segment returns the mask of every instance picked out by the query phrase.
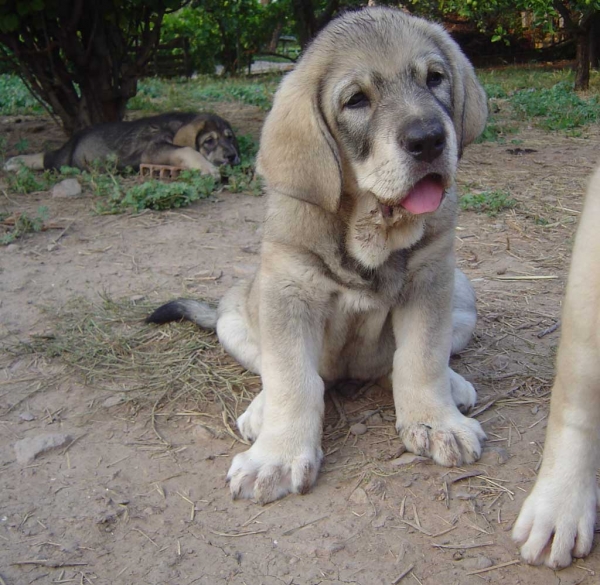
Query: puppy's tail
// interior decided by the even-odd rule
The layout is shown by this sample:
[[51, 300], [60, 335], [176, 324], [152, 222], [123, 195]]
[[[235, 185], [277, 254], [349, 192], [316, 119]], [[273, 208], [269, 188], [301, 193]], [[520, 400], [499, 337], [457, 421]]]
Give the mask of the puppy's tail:
[[217, 322], [217, 310], [206, 303], [190, 299], [176, 299], [165, 304], [156, 309], [153, 313], [146, 318], [146, 323], [153, 323], [159, 325], [175, 321], [180, 321], [185, 320], [190, 321], [205, 329], [215, 330]]

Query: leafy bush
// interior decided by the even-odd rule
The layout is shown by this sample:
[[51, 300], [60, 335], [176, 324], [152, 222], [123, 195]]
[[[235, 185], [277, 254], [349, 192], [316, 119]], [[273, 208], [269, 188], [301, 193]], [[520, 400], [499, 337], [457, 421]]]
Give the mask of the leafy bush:
[[42, 113], [43, 109], [39, 102], [34, 98], [20, 78], [15, 75], [7, 74], [2, 74], [0, 77], [0, 115], [17, 115], [37, 113]]

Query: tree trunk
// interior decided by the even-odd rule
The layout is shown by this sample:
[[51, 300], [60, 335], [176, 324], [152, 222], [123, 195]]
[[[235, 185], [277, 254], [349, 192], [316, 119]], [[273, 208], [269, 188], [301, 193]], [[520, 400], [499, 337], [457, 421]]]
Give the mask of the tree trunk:
[[123, 22], [109, 16], [115, 8], [111, 0], [66, 0], [55, 5], [56, 11], [49, 10], [40, 13], [30, 20], [24, 18], [18, 30], [8, 33], [0, 33], [0, 41], [7, 49], [4, 53], [15, 65], [15, 69], [30, 89], [60, 121], [67, 136], [88, 126], [123, 119], [127, 101], [136, 94], [138, 77], [158, 44], [164, 9], [160, 7], [154, 9], [141, 3], [131, 14], [123, 15]]
[[301, 48], [304, 49], [317, 32], [317, 24], [315, 15], [315, 11], [312, 0], [292, 0], [292, 7], [296, 23], [296, 31]]
[[600, 70], [600, 12], [598, 12], [592, 17], [590, 31], [590, 64], [593, 69]]
[[268, 51], [271, 53], [276, 53], [277, 51], [279, 41], [282, 31], [283, 27], [283, 23], [281, 21], [277, 23], [275, 28], [272, 34], [271, 39], [268, 45]]
[[586, 91], [589, 89], [590, 73], [590, 38], [589, 29], [578, 32], [576, 36], [577, 50], [577, 57], [576, 72], [574, 88], [577, 91]]

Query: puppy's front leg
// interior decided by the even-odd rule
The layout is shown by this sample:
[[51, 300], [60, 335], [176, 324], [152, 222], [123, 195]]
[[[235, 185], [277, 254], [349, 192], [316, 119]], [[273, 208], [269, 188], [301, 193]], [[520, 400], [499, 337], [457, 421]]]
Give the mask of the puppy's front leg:
[[238, 454], [233, 461], [227, 477], [233, 497], [252, 499], [263, 505], [291, 493], [307, 493], [315, 482], [322, 458], [321, 439], [324, 408], [324, 383], [317, 370], [323, 340], [325, 299], [319, 298], [323, 293], [288, 275], [273, 273], [264, 261], [260, 276], [260, 304], [261, 370], [264, 398], [262, 427], [256, 441], [248, 451]]
[[526, 562], [558, 568], [569, 565], [573, 557], [583, 557], [591, 551], [598, 499], [596, 474], [600, 459], [600, 271], [593, 267], [600, 252], [600, 234], [597, 226], [600, 215], [600, 167], [591, 180], [575, 242], [562, 318], [562, 334], [558, 352], [556, 378], [552, 391], [551, 408], [542, 465], [535, 487], [525, 502], [513, 530], [513, 538], [521, 545], [521, 553]]
[[[458, 409], [452, 395], [471, 396], [474, 403], [475, 395], [471, 385], [448, 367], [452, 335], [451, 308], [454, 272], [452, 256], [439, 266], [425, 267], [416, 274], [404, 303], [393, 311], [393, 324], [396, 343], [393, 366], [392, 380], [397, 419], [397, 429], [403, 442], [410, 451], [433, 458], [436, 463], [446, 466], [451, 466], [475, 462], [481, 454], [481, 441], [486, 437], [478, 421], [464, 416]], [[460, 392], [452, 386], [461, 385]]]

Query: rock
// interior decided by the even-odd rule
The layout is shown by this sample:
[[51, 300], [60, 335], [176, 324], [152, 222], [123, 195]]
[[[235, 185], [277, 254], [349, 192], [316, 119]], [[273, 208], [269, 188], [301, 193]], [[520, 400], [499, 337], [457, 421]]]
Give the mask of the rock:
[[397, 467], [402, 466], [409, 465], [414, 463], [418, 463], [429, 460], [425, 457], [424, 457], [408, 452], [406, 452], [396, 459], [392, 460], [390, 464]]
[[116, 406], [125, 402], [126, 398], [121, 394], [117, 395], [111, 396], [109, 398], [105, 399], [102, 405], [105, 408], [110, 408], [114, 406]]
[[133, 303], [139, 302], [145, 299], [145, 296], [140, 294], [136, 295], [133, 295], [129, 297], [129, 301]]
[[481, 555], [474, 558], [469, 558], [465, 559], [463, 564], [466, 568], [475, 570], [488, 568], [494, 565], [493, 561], [487, 557]]
[[17, 252], [20, 250], [20, 246], [18, 244], [14, 244], [14, 243], [6, 246], [5, 249], [8, 252]]
[[193, 429], [193, 433], [196, 439], [203, 441], [211, 440], [215, 438], [215, 433], [209, 428], [201, 424], [196, 424]]
[[257, 271], [256, 265], [244, 264], [239, 264], [234, 266], [233, 270], [236, 275], [242, 277], [249, 277], [253, 275]]
[[30, 464], [36, 457], [53, 449], [59, 448], [71, 442], [73, 439], [71, 435], [64, 433], [48, 433], [33, 437], [29, 437], [16, 442], [14, 446], [17, 462], [21, 464]]
[[509, 460], [510, 456], [509, 452], [505, 448], [492, 446], [486, 446], [482, 455], [480, 459], [480, 463], [490, 465], [503, 465]]
[[383, 424], [383, 419], [379, 413], [375, 414], [369, 418], [369, 423], [374, 426]]
[[384, 527], [388, 519], [388, 515], [383, 515], [374, 519], [371, 524], [374, 528], [378, 529]]
[[53, 197], [58, 198], [64, 198], [75, 197], [81, 195], [82, 189], [80, 184], [77, 179], [73, 178], [68, 178], [58, 183], [52, 188], [51, 192]]
[[35, 416], [30, 412], [24, 412], [19, 415], [20, 420], [28, 422], [35, 420]]
[[366, 491], [375, 495], [380, 496], [386, 493], [386, 485], [385, 481], [379, 478], [373, 478], [366, 487]]
[[474, 500], [476, 497], [476, 495], [469, 492], [465, 490], [457, 490], [452, 493], [453, 497], [460, 500], [466, 500], [464, 501]]
[[367, 426], [363, 423], [354, 423], [350, 428], [350, 433], [357, 436], [362, 435], [364, 435], [367, 431]]
[[354, 490], [349, 499], [350, 502], [354, 504], [368, 504], [369, 500], [367, 495], [364, 489], [359, 487]]
[[345, 544], [338, 542], [333, 542], [335, 543], [330, 543], [322, 547], [315, 548], [314, 554], [319, 558], [329, 559], [333, 555], [338, 552], [345, 549]]

